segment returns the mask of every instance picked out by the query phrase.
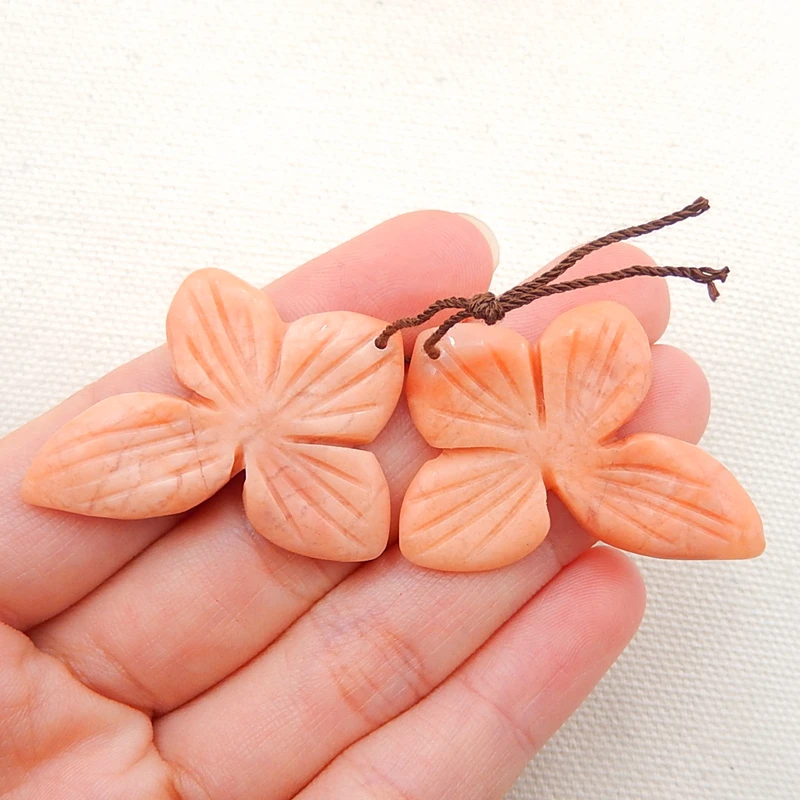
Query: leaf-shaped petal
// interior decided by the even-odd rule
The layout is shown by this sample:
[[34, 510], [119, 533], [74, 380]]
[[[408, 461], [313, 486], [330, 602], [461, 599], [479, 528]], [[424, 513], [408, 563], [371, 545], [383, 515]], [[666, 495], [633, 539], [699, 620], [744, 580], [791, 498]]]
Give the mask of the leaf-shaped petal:
[[399, 398], [404, 378], [404, 361], [401, 336], [393, 336], [384, 350], [378, 349], [373, 342], [387, 323], [361, 314], [339, 311], [306, 316], [290, 324], [283, 340], [277, 377], [273, 388], [281, 434], [291, 440], [353, 445], [370, 443], [387, 423]]
[[548, 432], [559, 441], [553, 445], [563, 452], [565, 438], [570, 442], [600, 439], [616, 431], [628, 420], [644, 399], [650, 384], [652, 369], [650, 347], [646, 333], [632, 312], [623, 306], [612, 302], [597, 302], [577, 307], [560, 315], [547, 327], [538, 344]]
[[190, 274], [177, 291], [167, 316], [167, 338], [174, 372], [183, 385], [219, 405], [251, 405], [263, 392], [274, 372], [281, 335], [285, 327], [271, 301], [264, 293], [237, 277], [219, 269], [203, 269]]
[[390, 518], [390, 500], [386, 480], [375, 456], [370, 452], [332, 446], [285, 442], [275, 445], [253, 441], [245, 450], [246, 478], [244, 492], [245, 511], [255, 529], [268, 540], [290, 551], [311, 557], [339, 561], [361, 561], [376, 558], [386, 548]]
[[498, 568], [520, 559], [536, 548], [546, 536], [549, 526], [545, 487], [539, 470], [532, 460], [515, 454], [490, 449], [448, 450], [422, 466], [407, 491], [400, 514], [400, 548], [407, 559], [421, 566], [448, 571], [474, 571]]
[[108, 398], [91, 407], [58, 430], [37, 454], [23, 484], [22, 498], [31, 504], [93, 516], [133, 519], [167, 515], [187, 510], [208, 498], [229, 480], [235, 462], [235, 444], [215, 422], [216, 413], [178, 398], [153, 393], [131, 393]]
[[522, 452], [538, 436], [540, 407], [538, 403], [532, 359], [534, 353], [526, 339], [510, 329], [476, 323], [457, 324], [439, 344], [440, 357], [432, 360], [422, 348], [431, 331], [423, 331], [417, 339], [406, 382], [406, 394], [411, 415], [417, 428], [431, 445], [438, 448], [493, 447]]
[[556, 472], [554, 488], [578, 521], [593, 535], [612, 545], [631, 552], [664, 558], [697, 559], [733, 559], [754, 557], [762, 552], [764, 545], [762, 525], [758, 512], [746, 492], [727, 469], [699, 447], [658, 434], [637, 434], [605, 447], [594, 448], [568, 472]]

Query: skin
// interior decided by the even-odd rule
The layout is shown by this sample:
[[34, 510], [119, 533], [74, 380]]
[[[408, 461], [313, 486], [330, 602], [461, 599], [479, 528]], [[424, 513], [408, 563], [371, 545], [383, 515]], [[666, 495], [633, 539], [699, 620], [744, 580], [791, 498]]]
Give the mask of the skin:
[[[394, 544], [378, 560], [362, 565], [315, 561], [284, 552], [253, 532], [242, 512], [240, 479], [194, 511], [177, 517], [135, 521], [92, 519], [26, 506], [19, 498], [19, 485], [35, 451], [56, 428], [102, 397], [125, 391], [179, 392], [160, 348], [121, 368], [0, 442], [0, 795], [9, 800], [146, 800], [412, 799], [420, 800], [501, 798], [525, 765], [581, 702], [633, 636], [643, 613], [646, 593], [634, 565], [619, 552], [597, 547], [558, 504], [552, 501], [552, 532], [528, 558], [501, 570], [478, 574], [448, 574], [419, 569], [404, 560]], [[388, 320], [415, 312], [437, 297], [486, 291], [496, 262], [496, 248], [472, 221], [445, 212], [417, 212], [390, 220], [283, 277], [267, 288], [285, 320], [333, 308], [358, 311]], [[709, 391], [700, 369], [682, 351], [656, 345], [654, 381], [645, 402], [623, 432], [653, 431], [695, 442], [705, 428]], [[634, 311], [653, 342], [662, 334], [670, 312], [664, 282], [640, 278], [546, 299], [512, 313], [505, 322], [533, 341], [558, 312], [590, 300], [613, 299]], [[372, 447], [388, 476], [395, 512], [416, 469], [434, 454], [416, 433], [403, 403]], [[571, 271], [573, 276], [653, 262], [637, 248], [623, 244], [595, 253]]]

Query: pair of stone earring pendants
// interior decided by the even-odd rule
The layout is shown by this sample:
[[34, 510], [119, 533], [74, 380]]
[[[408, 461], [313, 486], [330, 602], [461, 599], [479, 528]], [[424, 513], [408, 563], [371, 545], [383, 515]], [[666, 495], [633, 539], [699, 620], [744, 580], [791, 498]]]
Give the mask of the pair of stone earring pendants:
[[591, 303], [558, 316], [535, 346], [508, 328], [475, 323], [457, 324], [439, 344], [440, 358], [433, 360], [424, 350], [425, 331], [417, 341], [406, 377], [401, 334], [394, 334], [382, 350], [374, 342], [387, 323], [353, 312], [321, 313], [284, 324], [267, 295], [225, 271], [201, 269], [184, 280], [168, 312], [167, 337], [174, 375], [189, 392], [186, 398], [139, 392], [106, 398], [58, 430], [37, 454], [24, 482], [23, 498], [31, 504], [92, 516], [133, 519], [175, 514], [199, 505], [244, 469], [244, 508], [255, 530], [276, 545], [305, 556], [340, 561], [373, 560], [385, 550], [390, 532], [390, 498], [386, 479], [374, 453], [358, 448], [373, 441], [388, 422], [404, 388], [413, 421], [426, 441], [443, 452], [423, 465], [405, 493], [399, 520], [400, 548], [416, 565], [448, 571], [477, 571], [505, 566], [535, 550], [550, 529], [545, 493], [551, 488], [591, 535], [634, 553], [670, 558], [747, 558], [763, 550], [762, 521], [747, 494], [723, 466], [696, 446], [653, 433], [615, 439], [613, 435], [643, 401], [651, 380], [650, 346], [643, 328], [628, 309], [610, 302]]

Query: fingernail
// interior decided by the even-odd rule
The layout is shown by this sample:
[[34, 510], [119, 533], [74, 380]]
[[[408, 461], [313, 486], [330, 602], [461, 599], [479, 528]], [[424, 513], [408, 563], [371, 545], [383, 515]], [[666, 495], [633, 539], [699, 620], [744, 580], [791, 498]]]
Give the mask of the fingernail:
[[496, 268], [499, 262], [500, 250], [498, 240], [490, 228], [483, 222], [479, 219], [469, 214], [463, 213], [457, 214], [468, 221], [476, 227], [488, 243], [491, 253], [493, 264], [493, 269]]

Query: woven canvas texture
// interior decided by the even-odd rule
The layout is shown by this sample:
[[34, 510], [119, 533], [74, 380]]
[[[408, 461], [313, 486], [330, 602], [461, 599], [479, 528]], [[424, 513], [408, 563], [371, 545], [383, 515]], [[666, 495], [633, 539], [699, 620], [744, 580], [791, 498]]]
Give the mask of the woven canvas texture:
[[661, 263], [733, 267], [721, 301], [712, 307], [702, 287], [673, 284], [673, 317], [665, 340], [688, 350], [710, 376], [714, 409], [704, 445], [739, 476], [763, 512], [768, 542], [766, 556], [754, 563], [690, 564], [641, 561], [650, 602], [640, 634], [601, 685], [533, 763], [510, 794], [512, 799], [783, 800], [800, 797], [800, 517], [798, 510], [800, 467], [800, 360], [798, 356], [800, 159], [796, 3], [729, 0], [607, 1], [448, 0], [404, 2], [251, 0], [146, 2], [11, 0], [0, 4], [0, 433], [8, 432], [106, 371], [162, 341], [166, 308], [180, 280], [193, 269], [215, 264], [260, 285], [387, 217], [410, 209], [436, 207], [475, 214], [494, 228], [503, 253], [493, 289], [507, 288], [556, 254], [587, 238], [670, 211], [703, 194], [712, 199], [712, 213], [652, 237], [645, 245]]

